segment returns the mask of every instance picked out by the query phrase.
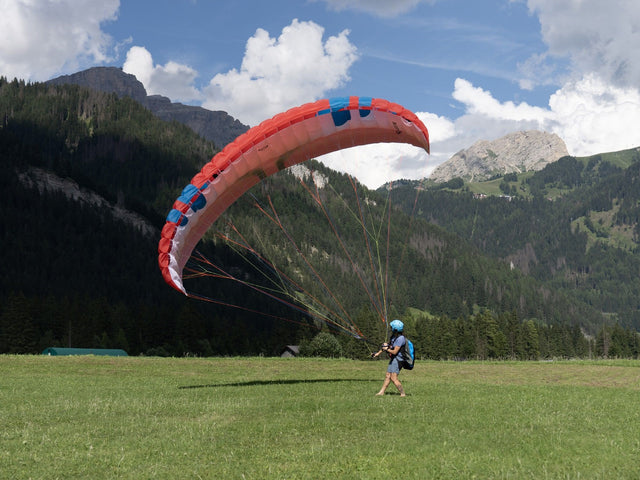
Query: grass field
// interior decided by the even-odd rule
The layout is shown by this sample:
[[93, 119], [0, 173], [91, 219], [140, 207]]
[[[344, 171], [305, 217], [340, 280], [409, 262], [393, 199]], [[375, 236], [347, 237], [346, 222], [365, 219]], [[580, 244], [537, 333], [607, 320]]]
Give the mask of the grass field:
[[640, 478], [640, 363], [631, 361], [501, 362], [419, 362], [413, 371], [400, 373], [409, 396], [402, 398], [390, 389], [385, 397], [374, 397], [384, 375], [385, 362], [312, 359], [246, 358], [181, 359], [143, 358], [0, 356], [0, 479], [124, 478], [129, 479], [328, 479], [335, 478], [366, 479], [414, 478], [419, 479], [551, 479]]

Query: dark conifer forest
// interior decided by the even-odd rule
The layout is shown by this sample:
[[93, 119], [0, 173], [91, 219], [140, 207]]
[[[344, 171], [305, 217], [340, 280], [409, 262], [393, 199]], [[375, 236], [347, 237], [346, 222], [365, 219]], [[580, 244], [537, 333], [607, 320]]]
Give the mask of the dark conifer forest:
[[[462, 181], [439, 186], [406, 181], [374, 192], [314, 161], [304, 166], [326, 182], [319, 188], [310, 175], [301, 178], [284, 171], [260, 183], [231, 208], [197, 248], [205, 257], [243, 282], [221, 279], [211, 275], [193, 281], [194, 288], [211, 302], [187, 298], [164, 283], [157, 265], [158, 234], [175, 199], [194, 174], [221, 148], [202, 138], [180, 123], [161, 121], [134, 100], [70, 85], [31, 84], [1, 78], [0, 83], [0, 211], [3, 219], [0, 231], [0, 353], [38, 353], [48, 346], [125, 349], [130, 355], [279, 355], [287, 344], [302, 345], [302, 353], [365, 358], [387, 335], [379, 313], [361, 287], [377, 275], [366, 266], [381, 257], [389, 302], [386, 317], [402, 319], [421, 359], [620, 357], [636, 358], [639, 352], [640, 302], [640, 155], [634, 150], [619, 158], [603, 154], [586, 159], [564, 158], [538, 172], [497, 179], [504, 194], [480, 198]], [[338, 331], [307, 312], [326, 291], [339, 297], [346, 314], [370, 343]], [[251, 286], [264, 279], [280, 283], [288, 301], [279, 301]], [[378, 227], [379, 247], [363, 239], [362, 225], [350, 221], [355, 215]], [[234, 228], [255, 251], [250, 254], [231, 245], [220, 232]], [[277, 215], [284, 227], [275, 227], [270, 216]], [[317, 273], [326, 283], [308, 281]], [[262, 271], [252, 263], [264, 258]]]

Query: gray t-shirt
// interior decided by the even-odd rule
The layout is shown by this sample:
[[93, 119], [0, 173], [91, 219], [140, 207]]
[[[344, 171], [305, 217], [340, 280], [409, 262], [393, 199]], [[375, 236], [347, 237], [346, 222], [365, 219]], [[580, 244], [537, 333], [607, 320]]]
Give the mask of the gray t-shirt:
[[404, 360], [403, 355], [403, 347], [406, 343], [406, 339], [403, 334], [393, 338], [392, 339], [391, 347], [395, 347], [398, 346], [401, 348], [396, 356], [400, 362]]

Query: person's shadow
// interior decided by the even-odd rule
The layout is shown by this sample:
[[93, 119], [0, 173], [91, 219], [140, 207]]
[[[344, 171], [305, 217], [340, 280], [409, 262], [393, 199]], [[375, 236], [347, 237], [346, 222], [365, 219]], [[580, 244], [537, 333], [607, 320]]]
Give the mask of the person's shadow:
[[255, 380], [243, 382], [234, 382], [213, 384], [197, 385], [187, 385], [177, 387], [180, 389], [216, 388], [225, 387], [238, 387], [253, 386], [276, 385], [286, 385], [310, 383], [322, 383], [345, 382], [376, 382], [379, 380], [355, 379], [287, 379], [279, 380]]

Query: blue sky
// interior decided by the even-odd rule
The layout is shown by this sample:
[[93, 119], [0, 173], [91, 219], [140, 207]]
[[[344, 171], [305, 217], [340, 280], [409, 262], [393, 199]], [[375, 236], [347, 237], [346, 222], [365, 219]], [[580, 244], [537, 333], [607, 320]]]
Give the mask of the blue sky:
[[517, 130], [538, 129], [559, 134], [572, 154], [583, 155], [640, 146], [640, 3], [635, 0], [383, 0], [252, 0], [248, 1], [190, 0], [119, 1], [115, 0], [0, 0], [0, 75], [38, 81], [99, 65], [119, 66], [142, 81], [149, 93], [165, 95], [175, 101], [226, 111], [249, 126], [290, 107], [323, 97], [354, 95], [381, 97], [401, 104], [417, 113], [431, 131], [432, 155], [428, 157], [413, 147], [386, 145], [351, 150], [322, 158], [329, 166], [350, 172], [372, 188], [395, 178], [423, 178], [455, 152], [481, 139], [493, 139]]

